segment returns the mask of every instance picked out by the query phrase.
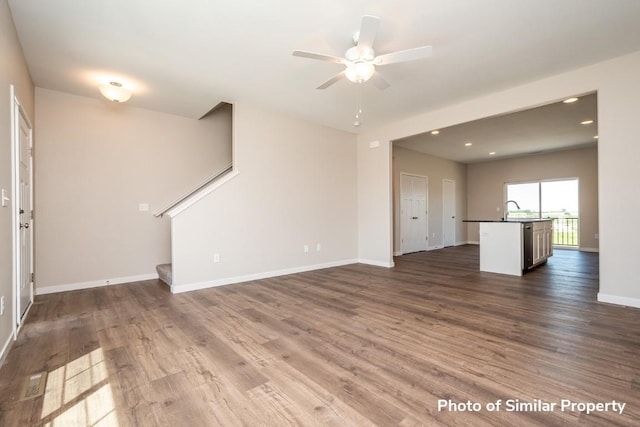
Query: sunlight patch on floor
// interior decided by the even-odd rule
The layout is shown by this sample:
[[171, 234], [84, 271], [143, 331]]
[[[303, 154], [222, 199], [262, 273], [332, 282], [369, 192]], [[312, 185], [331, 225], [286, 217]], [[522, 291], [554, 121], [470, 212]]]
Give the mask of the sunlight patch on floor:
[[61, 409], [65, 410], [59, 415], [44, 424], [45, 427], [72, 426], [107, 426], [118, 427], [118, 422], [111, 387], [108, 381], [108, 375], [102, 349], [98, 348], [90, 353], [84, 355], [49, 373], [44, 398], [41, 419], [45, 419]]

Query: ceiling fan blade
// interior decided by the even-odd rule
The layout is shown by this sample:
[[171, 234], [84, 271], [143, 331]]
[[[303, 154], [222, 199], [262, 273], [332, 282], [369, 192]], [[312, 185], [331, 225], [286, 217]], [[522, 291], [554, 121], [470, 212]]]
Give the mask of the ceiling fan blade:
[[432, 46], [425, 46], [421, 47], [405, 50], [389, 53], [378, 56], [374, 59], [374, 65], [385, 65], [393, 63], [404, 62], [427, 58], [432, 54]]
[[376, 37], [380, 24], [380, 20], [378, 17], [369, 15], [364, 15], [361, 22], [361, 27], [359, 32], [357, 46], [361, 49], [371, 49]]
[[371, 80], [376, 87], [380, 90], [382, 90], [387, 89], [390, 85], [377, 71], [371, 78]]
[[342, 71], [321, 85], [316, 88], [317, 89], [325, 89], [332, 85], [341, 79], [345, 77], [345, 73], [346, 72]]
[[343, 58], [321, 54], [311, 52], [301, 51], [295, 51], [292, 53], [294, 57], [295, 56], [313, 59], [329, 62], [341, 64], [345, 62]]

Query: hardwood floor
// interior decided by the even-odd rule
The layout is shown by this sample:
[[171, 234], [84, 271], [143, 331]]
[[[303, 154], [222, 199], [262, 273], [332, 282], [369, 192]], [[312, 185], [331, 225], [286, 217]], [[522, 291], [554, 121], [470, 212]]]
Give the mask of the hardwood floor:
[[[397, 257], [395, 269], [353, 265], [174, 295], [157, 280], [38, 297], [20, 335], [0, 371], [0, 426], [67, 426], [80, 425], [155, 426], [284, 426], [288, 425], [353, 426], [484, 425], [488, 426], [613, 425], [635, 426], [640, 424], [640, 310], [597, 303], [598, 254], [559, 250], [547, 264], [519, 278], [478, 272], [478, 247], [465, 246]], [[44, 396], [18, 402], [21, 384], [28, 375], [44, 371], [49, 372]], [[577, 403], [625, 402], [622, 414], [611, 409], [587, 414], [584, 407], [560, 410], [562, 399]], [[440, 399], [460, 404], [479, 403], [479, 411], [438, 409]], [[528, 410], [544, 408], [544, 404], [556, 404], [554, 411]], [[489, 411], [487, 406], [500, 400], [500, 410]]]

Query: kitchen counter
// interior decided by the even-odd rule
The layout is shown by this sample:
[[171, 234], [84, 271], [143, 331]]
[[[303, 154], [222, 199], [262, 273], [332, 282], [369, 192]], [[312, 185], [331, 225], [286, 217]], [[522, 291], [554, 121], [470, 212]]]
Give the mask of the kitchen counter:
[[539, 222], [550, 221], [550, 219], [519, 218], [517, 219], [506, 219], [508, 220], [498, 219], [476, 220], [474, 219], [468, 220], [464, 220], [461, 222], [474, 223], [490, 222], [493, 223], [520, 223], [535, 222]]
[[539, 264], [546, 262], [547, 258], [553, 254], [551, 245], [552, 233], [552, 224], [551, 219], [517, 219], [499, 220], [463, 220], [463, 222], [475, 222], [480, 223], [480, 270], [489, 272], [520, 276], [527, 270]]

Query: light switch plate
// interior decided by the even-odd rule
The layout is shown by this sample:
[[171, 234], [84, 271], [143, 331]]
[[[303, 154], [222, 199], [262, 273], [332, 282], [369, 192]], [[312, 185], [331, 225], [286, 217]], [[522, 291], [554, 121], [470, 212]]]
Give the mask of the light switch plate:
[[149, 205], [146, 203], [140, 203], [139, 205], [139, 209], [141, 212], [145, 212], [149, 210]]
[[9, 203], [10, 199], [7, 195], [7, 191], [3, 188], [1, 191], [1, 206], [3, 207], [7, 207]]

